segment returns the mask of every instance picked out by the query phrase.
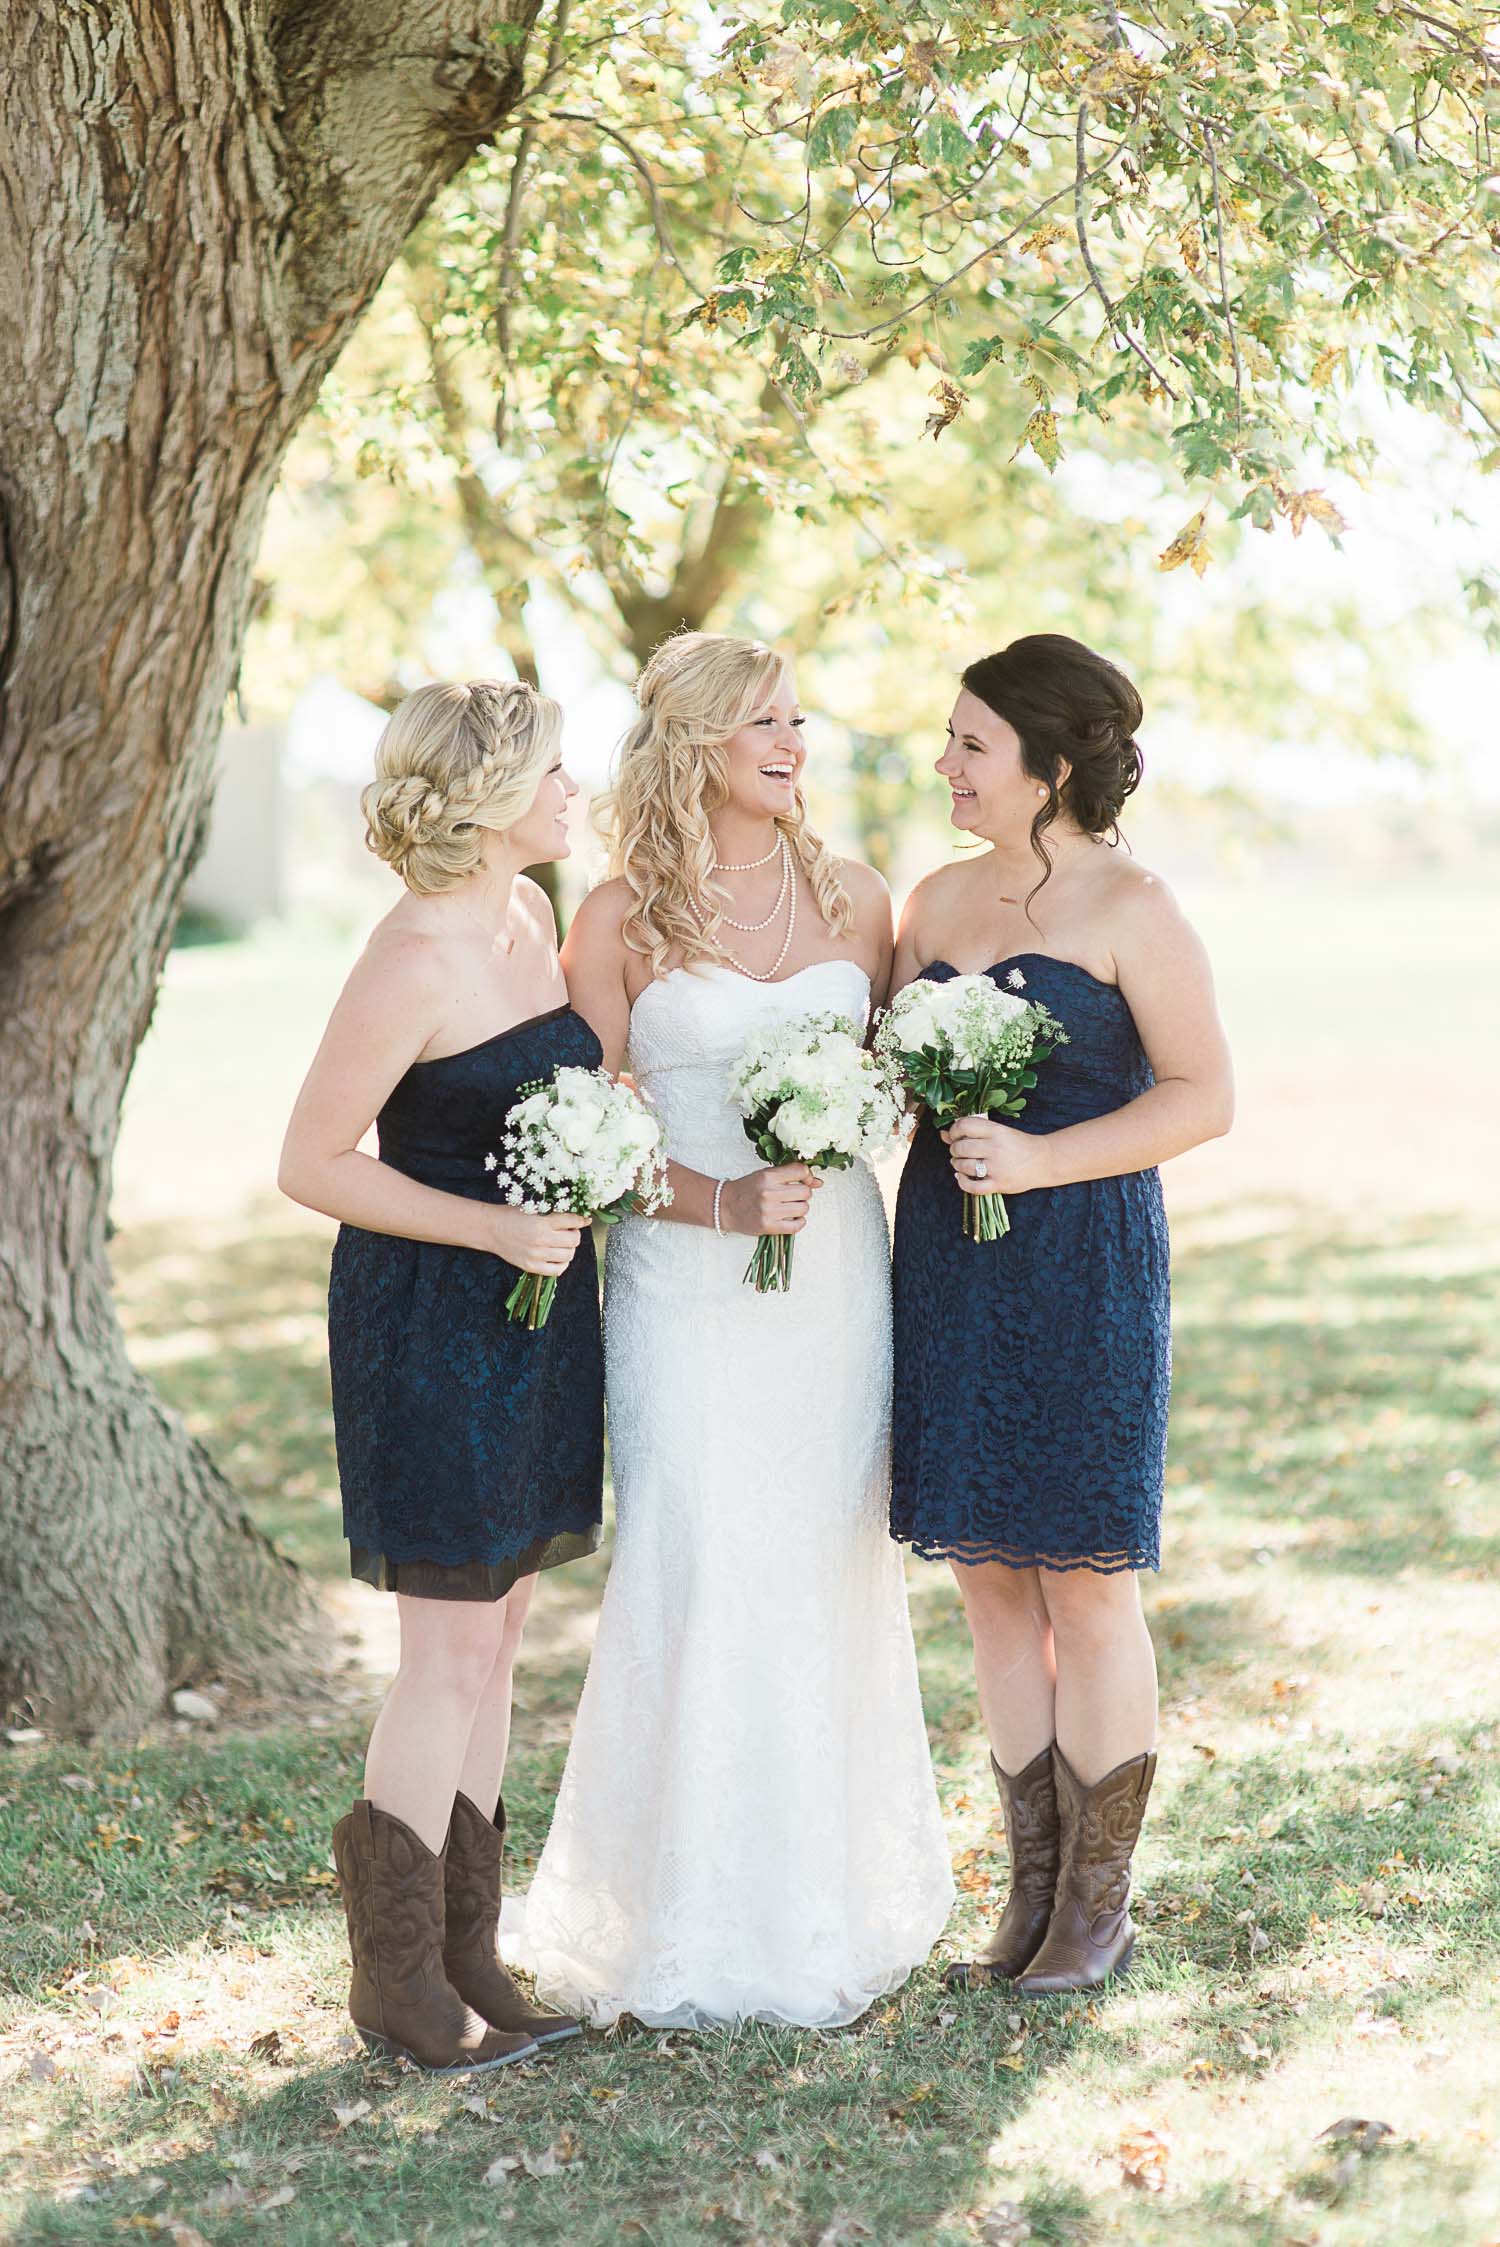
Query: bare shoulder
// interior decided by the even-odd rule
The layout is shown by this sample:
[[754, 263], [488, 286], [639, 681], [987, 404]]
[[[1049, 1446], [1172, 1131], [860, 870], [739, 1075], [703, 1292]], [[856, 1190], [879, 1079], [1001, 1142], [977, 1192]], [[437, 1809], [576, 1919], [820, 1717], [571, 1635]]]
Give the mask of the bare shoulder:
[[630, 885], [622, 878], [614, 878], [597, 885], [588, 892], [572, 917], [570, 932], [579, 931], [595, 944], [620, 935], [625, 920], [635, 901]]
[[1113, 852], [1102, 888], [1102, 900], [1112, 925], [1141, 936], [1160, 935], [1188, 926], [1182, 907], [1170, 885], [1158, 874], [1134, 858]]
[[902, 926], [909, 934], [920, 931], [929, 933], [946, 925], [948, 919], [960, 911], [970, 878], [970, 866], [963, 861], [935, 869], [921, 878], [909, 892], [902, 914]]
[[457, 968], [448, 938], [405, 922], [398, 910], [376, 926], [347, 976], [332, 1018], [333, 1035], [353, 1035], [362, 1046], [381, 1043], [399, 1027], [415, 1052], [424, 1043], [450, 1003]]
[[890, 908], [890, 889], [885, 877], [874, 867], [865, 862], [850, 858], [839, 858], [835, 862], [838, 877], [855, 909], [856, 917], [863, 911], [884, 912], [888, 915]]
[[556, 913], [551, 899], [543, 887], [530, 876], [522, 874], [516, 877], [513, 887], [513, 897], [537, 927], [556, 941]]
[[442, 996], [451, 982], [453, 939], [443, 931], [414, 926], [401, 917], [399, 906], [372, 930], [349, 978], [349, 987], [379, 985], [386, 990], [399, 992], [405, 1001]]
[[1122, 982], [1159, 973], [1200, 976], [1208, 971], [1204, 946], [1168, 881], [1133, 859], [1122, 858], [1110, 867], [1103, 897], [1102, 929]]

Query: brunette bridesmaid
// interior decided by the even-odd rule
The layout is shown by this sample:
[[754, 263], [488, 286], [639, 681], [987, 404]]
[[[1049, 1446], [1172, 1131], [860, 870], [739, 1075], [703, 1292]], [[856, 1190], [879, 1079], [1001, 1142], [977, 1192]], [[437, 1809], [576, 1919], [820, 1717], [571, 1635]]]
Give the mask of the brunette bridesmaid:
[[[1164, 883], [1120, 847], [1119, 813], [1141, 778], [1139, 694], [1117, 666], [1070, 638], [1038, 633], [968, 666], [936, 769], [950, 783], [953, 827], [989, 847], [922, 880], [903, 915], [892, 984], [978, 972], [1050, 1009], [1068, 1031], [1015, 1123], [970, 1119], [940, 1133], [922, 1119], [900, 1187], [895, 1232], [895, 1395], [892, 1534], [955, 1568], [974, 1644], [978, 1689], [1009, 1841], [1012, 1891], [980, 1958], [949, 1970], [955, 1981], [1011, 1981], [1028, 1994], [1089, 1988], [1125, 1966], [1135, 1936], [1129, 1913], [1130, 1867], [1155, 1769], [1156, 1673], [1136, 1572], [1158, 1566], [1170, 1361], [1168, 1243], [1157, 1164], [1229, 1129], [1232, 1076], [1204, 949]], [[993, 1244], [965, 1238], [960, 1194], [1004, 1193], [1012, 1230]]]
[[[599, 1041], [567, 1002], [550, 904], [522, 867], [567, 856], [566, 805], [577, 789], [561, 764], [559, 706], [525, 685], [483, 681], [421, 688], [401, 705], [383, 733], [363, 805], [371, 849], [402, 876], [407, 893], [378, 926], [340, 997], [289, 1124], [279, 1182], [290, 1197], [340, 1220], [328, 1299], [332, 1394], [345, 1527], [354, 1574], [397, 1598], [400, 1666], [370, 1737], [363, 1797], [335, 1830], [334, 1849], [353, 1953], [351, 2015], [366, 2045], [442, 2073], [496, 2067], [577, 2032], [577, 2023], [527, 2002], [497, 1961], [505, 1768], [513, 1666], [537, 1572], [595, 1549], [602, 1519], [602, 1357], [594, 1253], [584, 1218], [530, 1214], [503, 1204], [485, 1164], [522, 1085], [567, 1064], [598, 1066]], [[507, 1319], [505, 1300], [521, 1270], [559, 1278], [549, 1323], [536, 1333]], [[360, 1151], [373, 1120], [379, 1155]]]

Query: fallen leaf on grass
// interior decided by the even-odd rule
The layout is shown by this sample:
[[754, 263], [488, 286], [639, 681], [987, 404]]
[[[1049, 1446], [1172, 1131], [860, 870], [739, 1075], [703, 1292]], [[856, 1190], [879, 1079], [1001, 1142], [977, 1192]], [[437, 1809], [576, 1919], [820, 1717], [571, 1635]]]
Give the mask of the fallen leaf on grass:
[[236, 2180], [213, 2188], [205, 2194], [203, 2204], [209, 2211], [227, 2211], [247, 2206], [254, 2197], [246, 2186]]
[[288, 2204], [296, 2198], [296, 2188], [289, 2184], [282, 2184], [257, 2202], [258, 2211], [272, 2210]]
[[332, 2110], [337, 2128], [341, 2131], [370, 2115], [373, 2111], [372, 2104], [368, 2099], [361, 2099], [351, 2104], [344, 2105], [335, 2104]]
[[1394, 2137], [1396, 2133], [1392, 2126], [1382, 2121], [1356, 2117], [1343, 2117], [1319, 2133], [1318, 2142], [1336, 2143], [1353, 2142], [1365, 2147], [1372, 2147]]
[[278, 2059], [282, 2050], [282, 2039], [279, 2031], [273, 2028], [256, 2037], [248, 2046], [248, 2055], [253, 2058], [272, 2063]]
[[1125, 2182], [1138, 2189], [1153, 2192], [1165, 2191], [1170, 2144], [1165, 2136], [1145, 2126], [1139, 2126], [1125, 2135], [1117, 2149]]
[[775, 2171], [783, 2166], [781, 2157], [770, 2149], [763, 2148], [755, 2154], [755, 2165], [760, 2169]]
[[536, 2179], [548, 2178], [582, 2159], [582, 2150], [575, 2133], [564, 2127], [552, 2147], [538, 2153], [524, 2152], [497, 2156], [484, 2173], [482, 2182], [494, 2186], [507, 2185], [518, 2172]]
[[1021, 2247], [1032, 2238], [1032, 2228], [1017, 2203], [1003, 2200], [982, 2213], [980, 2220], [980, 2239], [984, 2247]]
[[35, 2082], [49, 2082], [55, 2079], [58, 2073], [57, 2065], [50, 2055], [40, 2048], [35, 2048], [28, 2054], [27, 2069], [30, 2079]]
[[856, 2217], [839, 2210], [818, 2236], [816, 2247], [848, 2247], [848, 2243], [871, 2236], [869, 2227]]

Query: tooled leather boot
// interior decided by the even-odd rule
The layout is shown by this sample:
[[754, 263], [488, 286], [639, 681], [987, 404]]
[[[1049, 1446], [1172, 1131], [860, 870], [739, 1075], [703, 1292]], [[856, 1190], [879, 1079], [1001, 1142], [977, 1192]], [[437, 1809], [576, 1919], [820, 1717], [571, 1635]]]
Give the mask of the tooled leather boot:
[[1028, 1996], [1092, 1988], [1127, 1967], [1136, 1931], [1129, 1915], [1131, 1865], [1156, 1767], [1156, 1754], [1144, 1754], [1121, 1764], [1089, 1788], [1082, 1785], [1059, 1749], [1053, 1748], [1061, 1829], [1061, 1860], [1051, 1921], [1042, 1946], [1014, 1986]]
[[362, 1799], [334, 1829], [333, 1848], [348, 1926], [353, 1967], [349, 2011], [363, 2043], [373, 2052], [407, 2059], [427, 2071], [446, 2074], [478, 2072], [537, 2054], [533, 2037], [494, 2031], [470, 2009], [448, 1980], [443, 1970], [444, 1908], [444, 1862], [403, 1822]]
[[455, 1799], [445, 1858], [445, 1932], [442, 1963], [449, 1980], [465, 2002], [495, 2028], [528, 2036], [541, 2046], [580, 2034], [579, 2021], [529, 2003], [500, 1961], [497, 1944], [501, 1905], [505, 1813], [502, 1798], [491, 1821], [461, 1792]]
[[983, 1987], [1020, 1976], [1040, 1946], [1051, 1919], [1059, 1864], [1060, 1833], [1052, 1751], [1049, 1746], [1014, 1776], [1004, 1772], [992, 1754], [991, 1763], [1001, 1800], [1010, 1863], [1011, 1889], [994, 1930], [976, 1959], [956, 1962], [947, 1969], [943, 1978], [949, 1987]]

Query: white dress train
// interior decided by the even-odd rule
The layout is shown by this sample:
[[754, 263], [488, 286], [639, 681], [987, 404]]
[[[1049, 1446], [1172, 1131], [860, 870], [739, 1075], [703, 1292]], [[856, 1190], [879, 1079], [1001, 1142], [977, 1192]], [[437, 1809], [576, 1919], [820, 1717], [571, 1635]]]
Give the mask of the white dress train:
[[[614, 1558], [549, 1838], [526, 1903], [519, 1952], [544, 1998], [603, 2026], [627, 2013], [652, 2026], [695, 2026], [749, 2018], [825, 2028], [847, 2023], [904, 1980], [942, 1932], [954, 1894], [921, 1708], [900, 1552], [886, 1528], [890, 1352], [889, 1239], [876, 1181], [863, 1165], [827, 1176], [796, 1246], [790, 1293], [762, 1297], [742, 1281], [751, 1241], [650, 1219], [626, 1220], [610, 1234], [605, 1295], [607, 1386], [616, 1509]], [[632, 1012], [629, 1067], [659, 1109], [672, 1157], [709, 1175], [740, 1176], [758, 1163], [727, 1093], [727, 1075], [751, 1025], [768, 1011], [868, 1013], [868, 980], [854, 962], [819, 962], [771, 986], [719, 966], [677, 971], [647, 987]]]

